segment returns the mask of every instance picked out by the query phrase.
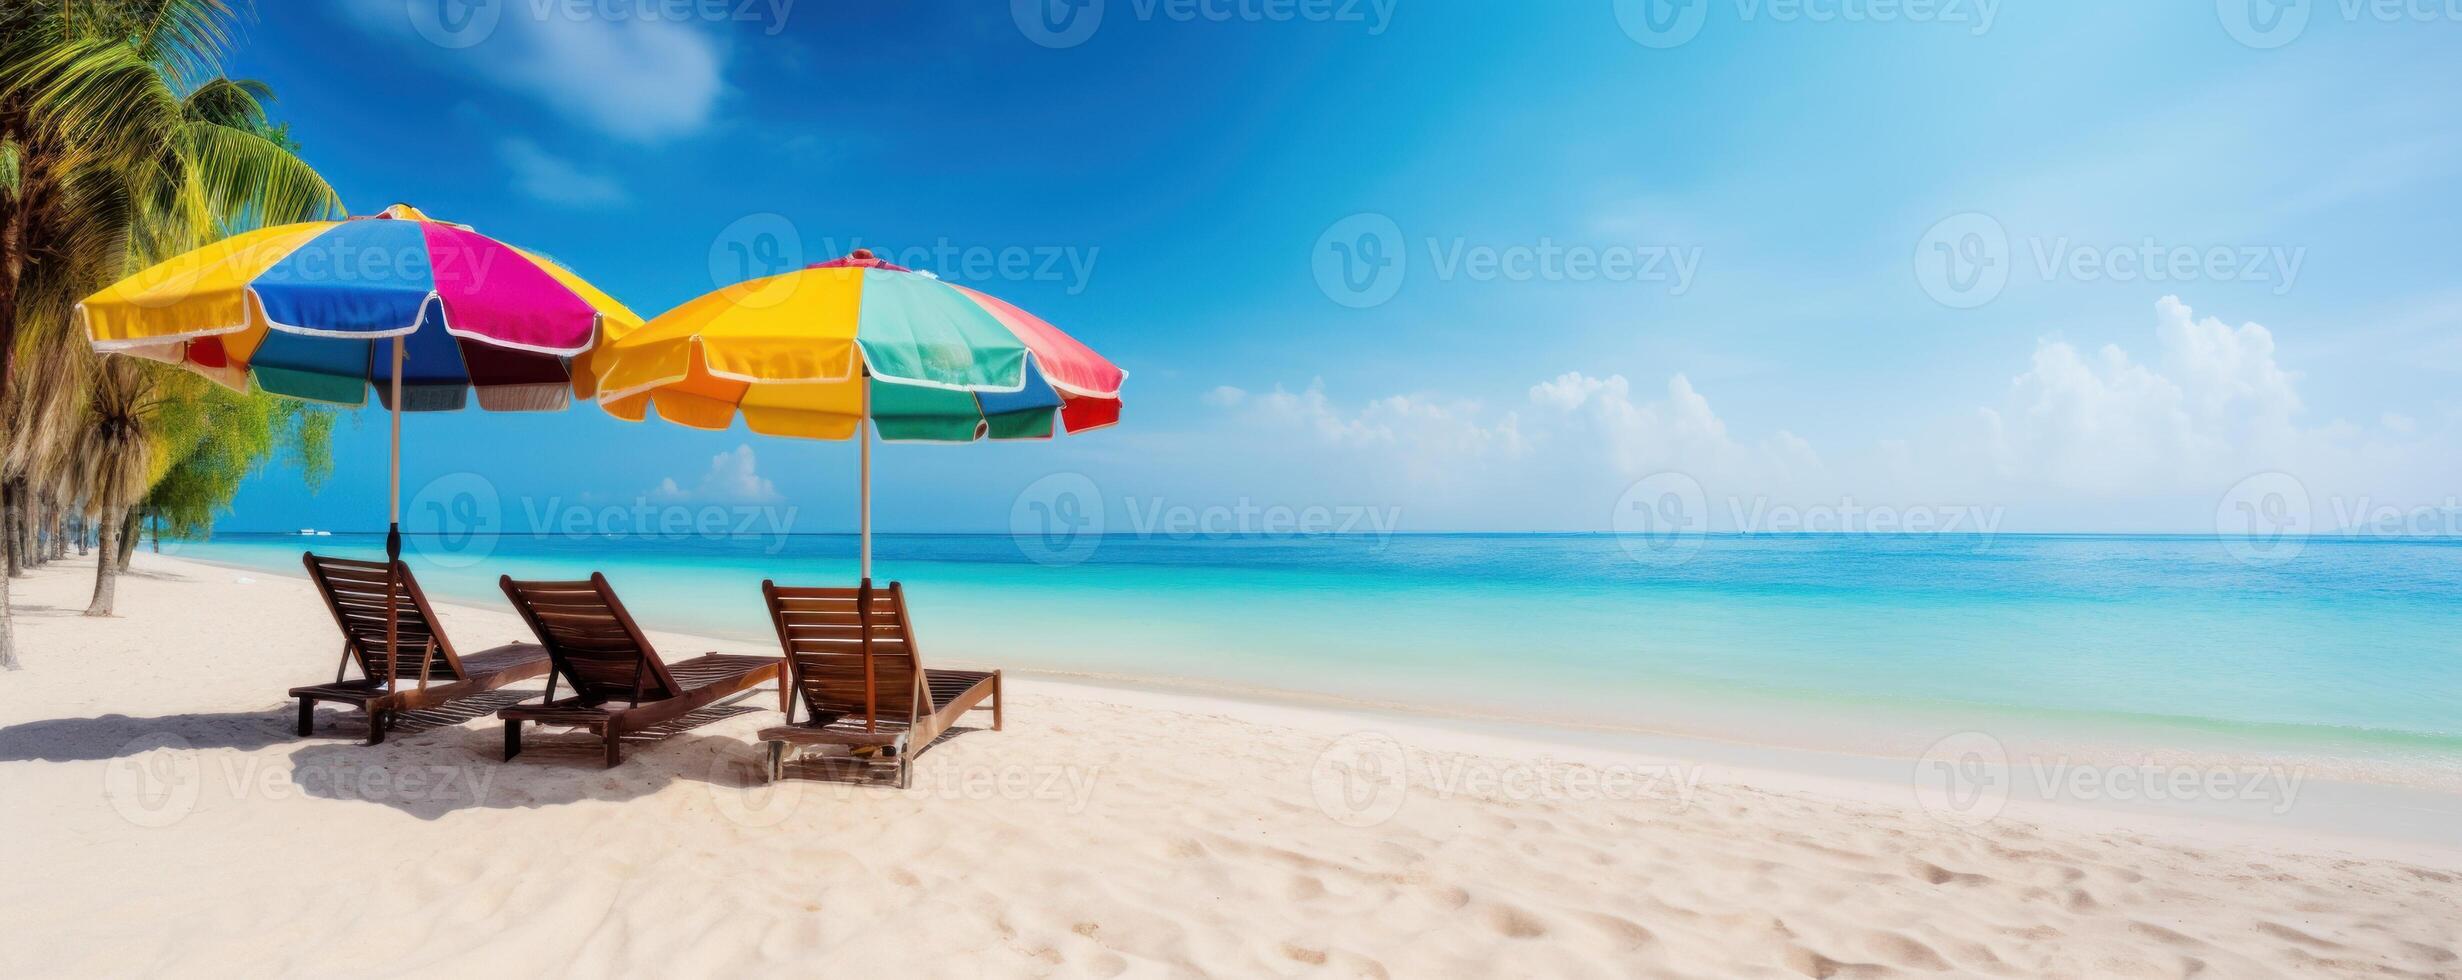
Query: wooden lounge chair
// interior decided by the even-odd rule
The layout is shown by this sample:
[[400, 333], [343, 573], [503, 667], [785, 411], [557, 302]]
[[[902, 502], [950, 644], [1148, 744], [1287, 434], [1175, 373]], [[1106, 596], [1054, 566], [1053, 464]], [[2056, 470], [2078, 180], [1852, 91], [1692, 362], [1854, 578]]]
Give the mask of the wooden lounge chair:
[[[367, 745], [379, 744], [397, 712], [440, 706], [548, 673], [550, 664], [546, 649], [534, 644], [507, 644], [463, 657], [439, 628], [432, 609], [406, 565], [394, 563], [397, 655], [387, 649], [387, 566], [383, 563], [328, 557], [305, 553], [302, 560], [344, 636], [344, 650], [334, 683], [290, 689], [289, 696], [299, 699], [298, 735], [311, 735], [315, 702], [332, 701], [355, 705], [368, 716]], [[354, 681], [344, 679], [351, 663], [357, 662], [363, 677]]]
[[788, 723], [761, 731], [758, 737], [767, 743], [769, 777], [781, 778], [788, 746], [840, 745], [861, 756], [896, 758], [898, 786], [908, 786], [911, 758], [954, 725], [966, 712], [989, 705], [993, 731], [1003, 727], [1001, 672], [926, 669], [920, 663], [901, 585], [893, 582], [885, 592], [866, 584], [857, 588], [782, 588], [766, 580], [762, 588], [786, 657], [789, 693], [802, 699], [807, 717], [797, 722], [792, 696], [785, 706]]
[[[555, 666], [544, 703], [510, 707], [498, 713], [506, 722], [505, 758], [510, 761], [520, 750], [523, 721], [586, 728], [603, 739], [607, 767], [621, 763], [621, 737], [669, 722], [727, 697], [780, 678], [781, 662], [778, 658], [710, 654], [670, 664], [660, 658], [600, 573], [585, 581], [516, 581], [506, 575], [499, 582], [505, 593], [542, 642]], [[571, 697], [555, 699], [555, 682], [559, 676], [572, 685]], [[787, 695], [781, 684], [782, 706]]]

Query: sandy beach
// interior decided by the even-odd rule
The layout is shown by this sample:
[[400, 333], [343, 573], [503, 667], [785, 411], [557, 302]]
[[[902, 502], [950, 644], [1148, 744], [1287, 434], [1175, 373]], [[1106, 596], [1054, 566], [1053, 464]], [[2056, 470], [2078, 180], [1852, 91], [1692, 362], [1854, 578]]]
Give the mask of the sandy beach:
[[[339, 638], [306, 581], [142, 554], [111, 619], [83, 619], [91, 563], [59, 562], [14, 585], [23, 670], [0, 675], [0, 860], [14, 882], [0, 897], [0, 974], [319, 973], [374, 964], [476, 975], [599, 973], [704, 975], [829, 968], [902, 975], [1785, 976], [2462, 976], [2462, 861], [2441, 847], [2359, 849], [2331, 839], [2135, 829], [2040, 810], [1961, 824], [1902, 792], [1825, 791], [1818, 781], [1451, 731], [1385, 717], [1013, 677], [1007, 730], [964, 732], [922, 757], [906, 791], [811, 780], [762, 786], [751, 733], [779, 717], [767, 691], [603, 770], [586, 738], [543, 733], [506, 765], [495, 720], [413, 719], [379, 747], [360, 746], [357, 716], [326, 708], [313, 738], [296, 738], [286, 688], [331, 675]], [[446, 625], [465, 651], [527, 637], [508, 608], [446, 606]], [[775, 651], [654, 631], [665, 654]], [[996, 662], [996, 651], [932, 650], [949, 665]]]

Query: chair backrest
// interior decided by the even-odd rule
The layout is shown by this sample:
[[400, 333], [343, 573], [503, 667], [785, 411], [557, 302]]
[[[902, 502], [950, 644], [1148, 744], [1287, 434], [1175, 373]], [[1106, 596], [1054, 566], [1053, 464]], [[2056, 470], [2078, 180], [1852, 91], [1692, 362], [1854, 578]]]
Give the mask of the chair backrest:
[[322, 556], [303, 552], [303, 563], [327, 604], [345, 638], [348, 650], [367, 678], [374, 680], [415, 681], [421, 677], [424, 653], [427, 680], [457, 680], [462, 676], [457, 653], [435, 624], [435, 617], [407, 566], [396, 560], [392, 565], [391, 589], [395, 600], [395, 647], [387, 649], [387, 563]]
[[763, 589], [785, 656], [791, 682], [813, 718], [850, 717], [870, 723], [897, 722], [909, 725], [935, 711], [920, 662], [900, 583], [891, 583], [885, 591], [865, 585], [854, 588], [785, 588], [765, 580]]
[[603, 575], [595, 573], [587, 581], [517, 581], [508, 576], [500, 577], [500, 587], [546, 648], [556, 670], [571, 684], [575, 695], [589, 705], [621, 699], [635, 704], [672, 698], [682, 690], [612, 591]]

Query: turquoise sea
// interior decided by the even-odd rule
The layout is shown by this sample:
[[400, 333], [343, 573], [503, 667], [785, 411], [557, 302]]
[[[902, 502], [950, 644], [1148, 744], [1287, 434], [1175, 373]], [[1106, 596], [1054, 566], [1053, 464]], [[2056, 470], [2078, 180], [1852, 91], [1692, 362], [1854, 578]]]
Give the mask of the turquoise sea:
[[[1857, 722], [1867, 732], [1934, 730], [1958, 717], [2008, 718], [2133, 746], [2203, 744], [2453, 766], [2462, 761], [2462, 541], [2314, 538], [2288, 559], [2248, 562], [2215, 538], [2112, 536], [1712, 536], [1676, 556], [1640, 561], [1615, 536], [1517, 535], [1166, 539], [1106, 537], [1078, 562], [1059, 564], [1035, 541], [1002, 535], [892, 535], [876, 538], [876, 578], [906, 582], [927, 660], [1271, 691], [1584, 726], [1751, 736], [1815, 717]], [[497, 574], [574, 579], [602, 570], [649, 627], [769, 643], [758, 583], [849, 583], [856, 542], [844, 535], [651, 539], [508, 534], [486, 542], [414, 540], [409, 557], [432, 595], [498, 606]], [[172, 546], [185, 557], [298, 575], [301, 550], [380, 557], [381, 536], [226, 535]]]

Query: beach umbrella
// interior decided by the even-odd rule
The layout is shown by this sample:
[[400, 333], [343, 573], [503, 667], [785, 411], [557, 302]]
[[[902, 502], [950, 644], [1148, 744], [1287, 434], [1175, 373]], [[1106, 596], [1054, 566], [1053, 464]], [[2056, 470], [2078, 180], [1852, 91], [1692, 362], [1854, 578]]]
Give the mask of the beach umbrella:
[[[554, 411], [566, 407], [575, 392], [590, 396], [589, 370], [574, 365], [602, 338], [638, 326], [640, 320], [611, 297], [552, 262], [453, 223], [436, 220], [399, 203], [374, 216], [284, 225], [237, 234], [155, 265], [84, 299], [75, 312], [94, 349], [178, 364], [242, 392], [251, 384], [270, 393], [330, 404], [364, 406], [371, 386], [390, 414], [388, 569], [399, 557], [401, 413], [462, 409], [475, 389], [479, 406], [491, 411]], [[392, 664], [398, 614], [394, 588], [387, 589], [387, 661]]]
[[592, 363], [600, 406], [618, 418], [639, 421], [655, 406], [661, 418], [690, 427], [721, 431], [740, 415], [749, 429], [764, 434], [828, 440], [860, 439], [859, 564], [863, 587], [871, 580], [871, 440], [959, 443], [981, 440], [1039, 440], [1114, 425], [1120, 418], [1124, 371], [1055, 327], [998, 298], [890, 263], [860, 249], [847, 257], [725, 288], [687, 302], [598, 349]]

